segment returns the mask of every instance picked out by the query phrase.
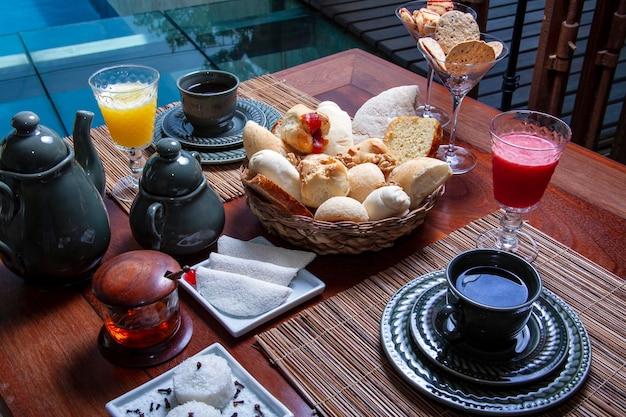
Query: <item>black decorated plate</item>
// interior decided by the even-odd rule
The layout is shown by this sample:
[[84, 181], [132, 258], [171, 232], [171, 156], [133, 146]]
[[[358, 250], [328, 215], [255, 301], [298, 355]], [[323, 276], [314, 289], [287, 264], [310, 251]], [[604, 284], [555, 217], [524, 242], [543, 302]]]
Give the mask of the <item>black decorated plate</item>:
[[445, 282], [445, 271], [437, 271], [417, 278], [399, 289], [389, 300], [383, 312], [381, 320], [381, 341], [383, 350], [394, 369], [414, 388], [435, 400], [453, 408], [484, 415], [521, 415], [535, 413], [556, 406], [571, 397], [583, 384], [589, 372], [591, 364], [591, 343], [583, 323], [573, 310], [557, 296], [548, 290], [544, 289], [541, 297], [543, 302], [552, 307], [562, 318], [568, 333], [568, 350], [564, 363], [546, 377], [527, 384], [507, 386], [482, 385], [457, 376], [435, 365], [419, 349], [413, 339], [410, 328], [411, 313], [418, 298], [435, 285]]

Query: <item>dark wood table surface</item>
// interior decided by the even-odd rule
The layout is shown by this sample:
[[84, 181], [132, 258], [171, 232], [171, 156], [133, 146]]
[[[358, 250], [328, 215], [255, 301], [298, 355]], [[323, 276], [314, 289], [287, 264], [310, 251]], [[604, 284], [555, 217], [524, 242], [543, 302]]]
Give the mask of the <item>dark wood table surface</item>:
[[[205, 310], [185, 292], [181, 290], [181, 302], [192, 318], [194, 327], [191, 342], [181, 354], [166, 363], [147, 369], [127, 369], [110, 364], [99, 354], [96, 341], [102, 320], [89, 283], [61, 291], [41, 292], [24, 285], [23, 281], [4, 267], [0, 266], [0, 352], [4, 364], [0, 368], [0, 412], [1, 416], [106, 416], [105, 403], [170, 369], [214, 342], [219, 342], [263, 385], [297, 416], [311, 415], [311, 408], [277, 370], [271, 366], [254, 344], [254, 334], [275, 326], [303, 309], [328, 298], [395, 264], [412, 253], [474, 220], [489, 214], [498, 208], [492, 196], [488, 120], [499, 111], [468, 98], [463, 103], [460, 115], [458, 135], [460, 142], [470, 146], [478, 154], [478, 166], [469, 173], [453, 177], [448, 183], [445, 195], [419, 228], [410, 235], [397, 241], [394, 247], [379, 252], [352, 256], [320, 256], [307, 268], [326, 283], [326, 289], [322, 295], [239, 338], [234, 338]], [[534, 226], [622, 278], [626, 275], [626, 167], [575, 145], [570, 144], [539, 207], [525, 218]], [[391, 87], [415, 83], [424, 91], [425, 79], [361, 50], [350, 50], [276, 73], [276, 77], [321, 100], [333, 100], [351, 115], [369, 98]], [[246, 205], [245, 198], [239, 198], [225, 204], [227, 222], [223, 233], [241, 239], [263, 235], [276, 244], [286, 246], [280, 239], [268, 235]], [[140, 248], [131, 234], [126, 213], [106, 197], [113, 236], [105, 259], [123, 252]], [[437, 84], [433, 93], [435, 105], [451, 109], [451, 100], [446, 90]]]

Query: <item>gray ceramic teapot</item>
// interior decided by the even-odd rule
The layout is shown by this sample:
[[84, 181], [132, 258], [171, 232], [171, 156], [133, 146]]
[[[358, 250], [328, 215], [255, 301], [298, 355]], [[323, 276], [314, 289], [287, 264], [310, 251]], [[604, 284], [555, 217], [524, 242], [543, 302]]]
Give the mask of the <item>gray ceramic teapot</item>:
[[218, 238], [224, 227], [225, 217], [223, 205], [219, 197], [209, 184], [202, 170], [199, 153], [182, 150], [179, 141], [165, 137], [156, 144], [156, 151], [145, 164], [140, 182], [139, 191], [131, 207], [130, 214], [130, 226], [136, 240], [145, 248], [160, 251], [177, 258], [194, 255], [210, 247]]
[[[0, 142], [0, 254], [7, 268], [34, 286], [44, 289], [58, 288], [88, 279], [107, 249], [110, 241], [110, 228], [108, 215], [99, 191], [76, 160], [73, 148], [55, 132], [39, 123], [39, 117], [34, 113], [25, 111], [16, 114], [12, 120], [13, 131]], [[88, 141], [83, 147], [92, 146], [88, 127], [81, 124], [91, 124], [90, 112], [77, 112], [77, 124], [81, 125], [80, 134], [74, 136], [74, 143]]]

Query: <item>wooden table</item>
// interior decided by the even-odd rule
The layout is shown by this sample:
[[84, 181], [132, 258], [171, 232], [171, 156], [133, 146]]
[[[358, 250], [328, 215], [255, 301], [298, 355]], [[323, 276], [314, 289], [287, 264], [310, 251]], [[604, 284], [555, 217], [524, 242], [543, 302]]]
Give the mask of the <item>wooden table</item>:
[[[1, 416], [59, 416], [82, 415], [106, 416], [105, 403], [166, 371], [214, 342], [219, 342], [261, 383], [297, 416], [311, 415], [311, 408], [276, 369], [272, 368], [253, 343], [253, 333], [234, 339], [214, 318], [182, 290], [181, 297], [185, 309], [190, 313], [194, 327], [193, 339], [181, 355], [166, 363], [149, 369], [126, 369], [109, 364], [98, 352], [96, 340], [102, 321], [89, 284], [62, 291], [44, 293], [25, 286], [22, 280], [2, 266], [0, 272], [2, 299], [0, 306], [0, 353], [4, 363], [0, 370], [0, 410]], [[576, 145], [569, 146], [538, 209], [526, 216], [532, 225], [621, 277], [626, 276], [626, 168]], [[325, 294], [299, 307], [305, 308], [328, 298], [395, 264], [407, 256], [472, 221], [497, 210], [492, 192], [487, 123], [498, 111], [467, 98], [461, 110], [458, 135], [461, 142], [471, 146], [478, 156], [478, 167], [469, 173], [455, 177], [449, 181], [445, 195], [421, 227], [410, 236], [402, 239], [391, 249], [355, 256], [320, 256], [310, 265], [309, 270], [326, 282]], [[425, 79], [360, 50], [351, 50], [273, 74], [278, 78], [321, 100], [333, 100], [352, 115], [366, 99], [390, 87], [417, 83], [424, 92]], [[239, 198], [225, 204], [227, 223], [223, 233], [243, 240], [263, 234], [276, 244], [286, 244], [266, 233], [246, 205], [245, 198]], [[130, 233], [127, 214], [107, 197], [106, 202], [112, 226], [112, 240], [105, 259], [125, 251], [140, 249]], [[435, 105], [450, 109], [451, 101], [446, 89], [435, 85], [433, 101]], [[295, 310], [255, 330], [262, 332], [293, 316]]]

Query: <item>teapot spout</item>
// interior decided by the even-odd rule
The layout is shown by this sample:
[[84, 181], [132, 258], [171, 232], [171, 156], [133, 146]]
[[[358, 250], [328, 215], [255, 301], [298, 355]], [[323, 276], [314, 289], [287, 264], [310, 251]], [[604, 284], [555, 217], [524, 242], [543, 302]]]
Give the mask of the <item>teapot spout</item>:
[[106, 184], [105, 171], [101, 160], [94, 146], [91, 135], [91, 124], [95, 113], [84, 110], [80, 110], [76, 113], [73, 131], [73, 141], [76, 160], [83, 169], [102, 197], [104, 195]]

